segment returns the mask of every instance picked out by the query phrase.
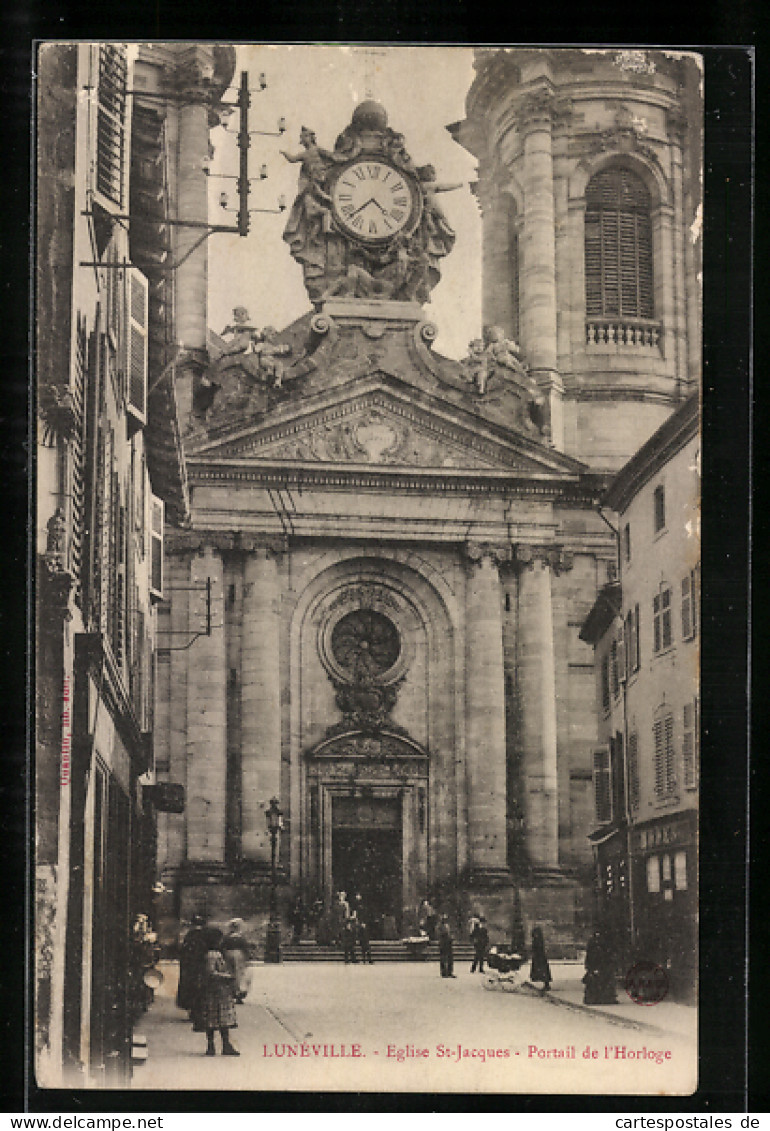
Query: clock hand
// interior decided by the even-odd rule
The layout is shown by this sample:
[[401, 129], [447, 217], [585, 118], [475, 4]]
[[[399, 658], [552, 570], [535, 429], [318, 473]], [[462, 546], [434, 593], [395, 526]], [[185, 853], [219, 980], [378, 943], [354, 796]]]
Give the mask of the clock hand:
[[374, 198], [371, 198], [353, 212], [348, 218], [348, 220], [352, 220], [357, 214], [366, 208], [369, 204], [373, 203], [377, 203]]

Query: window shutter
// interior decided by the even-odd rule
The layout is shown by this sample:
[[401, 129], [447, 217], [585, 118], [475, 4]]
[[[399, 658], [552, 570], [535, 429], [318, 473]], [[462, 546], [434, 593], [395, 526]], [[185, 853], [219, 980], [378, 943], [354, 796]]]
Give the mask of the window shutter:
[[653, 599], [653, 619], [654, 641], [654, 652], [658, 653], [661, 649], [661, 599], [660, 594], [656, 594]]
[[670, 588], [664, 588], [661, 593], [661, 626], [662, 648], [668, 648], [672, 642], [672, 618], [671, 601], [672, 593]]
[[665, 747], [665, 793], [670, 793], [674, 790], [676, 782], [675, 766], [674, 757], [674, 718], [672, 714], [665, 716], [664, 725]]
[[624, 624], [621, 622], [618, 627], [617, 634], [617, 665], [618, 679], [621, 684], [625, 682], [627, 674], [626, 661], [626, 642], [625, 637]]
[[608, 655], [603, 655], [601, 663], [601, 681], [602, 705], [604, 710], [608, 712], [610, 705], [610, 664]]
[[695, 788], [697, 781], [696, 748], [697, 744], [696, 727], [696, 700], [684, 705], [683, 716], [682, 762], [683, 774], [683, 787], [689, 789]]
[[120, 208], [124, 207], [127, 146], [127, 78], [128, 72], [126, 48], [119, 45], [101, 44], [98, 49], [97, 110], [96, 139], [96, 188], [98, 193]]
[[658, 719], [654, 721], [653, 729], [654, 751], [654, 787], [656, 795], [663, 796], [666, 791], [665, 756], [664, 745], [664, 732], [662, 719]]
[[153, 495], [150, 501], [151, 520], [150, 525], [150, 545], [151, 549], [150, 566], [150, 593], [152, 598], [159, 600], [163, 599], [163, 546], [164, 524], [164, 505], [162, 500]]
[[659, 485], [655, 488], [653, 497], [654, 505], [654, 532], [657, 533], [664, 529], [666, 524], [665, 505], [665, 489], [663, 485]]
[[584, 238], [587, 316], [650, 318], [654, 317], [652, 257], [652, 234], [649, 193], [640, 178], [630, 170], [619, 167], [611, 167], [596, 175], [587, 186]]
[[134, 267], [127, 270], [125, 337], [125, 364], [127, 395], [127, 410], [135, 428], [144, 426], [147, 420], [148, 372], [148, 282], [145, 276]]
[[689, 639], [692, 635], [693, 630], [692, 615], [692, 605], [691, 576], [687, 575], [682, 579], [681, 586], [681, 607], [682, 635], [683, 639]]
[[610, 822], [612, 818], [611, 778], [610, 765], [610, 753], [607, 747], [594, 749], [593, 762], [594, 794], [596, 819], [599, 824], [605, 824]]

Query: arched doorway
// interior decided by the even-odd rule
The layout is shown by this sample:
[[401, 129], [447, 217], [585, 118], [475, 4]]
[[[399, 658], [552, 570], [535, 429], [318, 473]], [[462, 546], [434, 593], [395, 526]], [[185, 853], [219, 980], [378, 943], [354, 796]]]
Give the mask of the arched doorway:
[[311, 861], [317, 885], [328, 907], [336, 891], [346, 891], [349, 897], [359, 894], [374, 937], [391, 938], [411, 927], [418, 900], [427, 885], [427, 830], [426, 811], [429, 767], [427, 753], [409, 738], [384, 731], [375, 735], [353, 730], [325, 741], [307, 752], [306, 766], [311, 818]]

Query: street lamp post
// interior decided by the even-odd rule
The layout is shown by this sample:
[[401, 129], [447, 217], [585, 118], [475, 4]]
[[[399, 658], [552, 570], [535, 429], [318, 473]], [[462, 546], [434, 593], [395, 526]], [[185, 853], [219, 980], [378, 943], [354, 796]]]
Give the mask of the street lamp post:
[[277, 798], [272, 798], [265, 814], [267, 827], [271, 840], [271, 871], [270, 914], [266, 938], [264, 961], [268, 963], [280, 963], [281, 959], [280, 938], [280, 924], [278, 919], [277, 896], [277, 845], [280, 832], [283, 826], [282, 813]]

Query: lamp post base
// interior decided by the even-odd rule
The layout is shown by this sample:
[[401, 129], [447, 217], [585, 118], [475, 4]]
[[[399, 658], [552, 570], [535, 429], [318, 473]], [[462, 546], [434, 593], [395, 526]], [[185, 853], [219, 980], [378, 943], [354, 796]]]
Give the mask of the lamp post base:
[[267, 928], [264, 958], [264, 963], [281, 963], [281, 937], [280, 924], [276, 922], [270, 921]]

